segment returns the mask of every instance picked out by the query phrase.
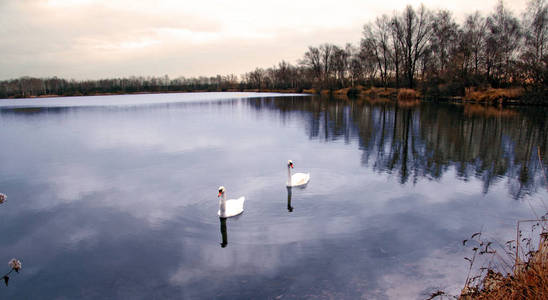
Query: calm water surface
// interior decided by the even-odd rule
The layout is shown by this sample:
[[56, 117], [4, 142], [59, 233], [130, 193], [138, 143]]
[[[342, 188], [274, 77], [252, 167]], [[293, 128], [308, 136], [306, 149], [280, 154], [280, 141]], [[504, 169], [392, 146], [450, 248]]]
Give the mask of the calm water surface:
[[[533, 217], [531, 206], [541, 215], [541, 199], [548, 199], [536, 148], [548, 153], [548, 124], [545, 111], [538, 108], [506, 110], [469, 105], [427, 104], [401, 106], [391, 102], [352, 101], [309, 97], [234, 93], [184, 94], [59, 98], [35, 100], [0, 100], [0, 191], [9, 197], [0, 207], [0, 274], [8, 270], [7, 261], [15, 256], [23, 261], [23, 270], [11, 278], [9, 287], [0, 287], [1, 299], [237, 299], [359, 299], [420, 299], [439, 288], [455, 293], [463, 286], [468, 266], [463, 258], [469, 253], [461, 241], [480, 229], [490, 238], [505, 241], [515, 236], [515, 220]], [[245, 214], [222, 223], [216, 215], [218, 207], [217, 186], [226, 186], [228, 198], [246, 195]], [[288, 191], [285, 186], [287, 159], [295, 161], [295, 171], [310, 171], [312, 180], [305, 188]]]

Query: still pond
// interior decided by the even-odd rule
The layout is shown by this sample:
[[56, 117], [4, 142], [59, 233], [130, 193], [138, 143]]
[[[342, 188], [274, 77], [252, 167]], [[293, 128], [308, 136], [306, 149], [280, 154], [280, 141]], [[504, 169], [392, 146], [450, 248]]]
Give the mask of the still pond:
[[[24, 268], [0, 289], [0, 299], [353, 299], [423, 299], [438, 289], [457, 294], [466, 279], [470, 249], [462, 246], [462, 240], [481, 230], [488, 239], [504, 242], [515, 237], [516, 220], [543, 214], [542, 200], [548, 203], [548, 195], [537, 152], [548, 153], [548, 117], [543, 108], [504, 108], [434, 103], [399, 104], [394, 102], [320, 98], [313, 96], [240, 93], [199, 93], [0, 100], [0, 191], [9, 197], [0, 207], [0, 274], [9, 271], [7, 263], [14, 256], [21, 260]], [[222, 222], [218, 217], [218, 186], [226, 186], [227, 198], [246, 197], [244, 214]], [[312, 178], [305, 188], [286, 189], [287, 160], [293, 160], [296, 172], [310, 172]]]

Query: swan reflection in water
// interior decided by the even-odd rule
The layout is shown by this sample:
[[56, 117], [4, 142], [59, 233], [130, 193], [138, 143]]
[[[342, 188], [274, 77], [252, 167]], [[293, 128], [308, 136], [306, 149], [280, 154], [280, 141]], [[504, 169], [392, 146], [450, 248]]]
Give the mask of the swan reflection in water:
[[303, 184], [296, 186], [286, 186], [287, 190], [287, 209], [289, 212], [293, 212], [294, 208], [291, 204], [292, 197], [292, 193], [293, 189], [303, 190], [307, 187], [308, 183], [308, 181]]
[[227, 238], [227, 231], [226, 222], [227, 218], [223, 218], [221, 217], [219, 218], [220, 222], [220, 229], [222, 237], [221, 247], [224, 248], [226, 247], [228, 243]]
[[287, 209], [289, 212], [293, 212], [293, 207], [291, 205], [292, 189], [291, 187], [287, 187]]

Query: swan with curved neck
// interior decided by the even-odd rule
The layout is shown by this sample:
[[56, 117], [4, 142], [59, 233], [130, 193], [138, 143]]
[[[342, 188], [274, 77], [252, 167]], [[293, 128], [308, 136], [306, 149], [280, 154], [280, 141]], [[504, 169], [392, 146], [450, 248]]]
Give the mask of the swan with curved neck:
[[219, 203], [219, 209], [218, 213], [219, 217], [224, 218], [232, 217], [241, 214], [243, 211], [243, 207], [245, 199], [243, 196], [237, 199], [232, 199], [226, 200], [226, 189], [222, 186], [220, 186], [218, 192], [218, 197], [220, 198]]
[[294, 166], [294, 163], [290, 160], [289, 160], [287, 165], [288, 169], [288, 174], [287, 187], [292, 187], [305, 185], [309, 182], [310, 178], [310, 173], [299, 173], [291, 174], [291, 170]]

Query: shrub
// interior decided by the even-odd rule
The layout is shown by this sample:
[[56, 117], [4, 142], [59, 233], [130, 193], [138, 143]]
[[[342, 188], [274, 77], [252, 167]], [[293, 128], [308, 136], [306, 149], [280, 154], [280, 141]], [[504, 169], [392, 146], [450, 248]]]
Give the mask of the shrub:
[[415, 90], [411, 89], [400, 89], [397, 96], [398, 100], [414, 100], [417, 98], [417, 94]]

